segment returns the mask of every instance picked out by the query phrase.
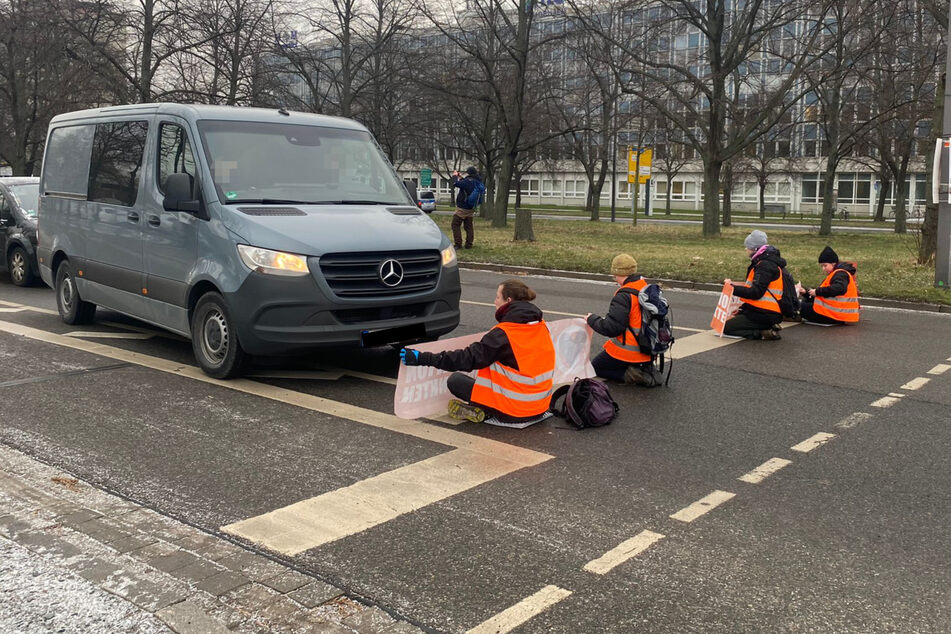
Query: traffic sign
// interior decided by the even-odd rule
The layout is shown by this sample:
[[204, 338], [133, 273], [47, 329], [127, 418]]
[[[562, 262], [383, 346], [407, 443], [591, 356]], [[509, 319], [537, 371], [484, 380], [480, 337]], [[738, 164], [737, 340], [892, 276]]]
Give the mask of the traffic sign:
[[432, 182], [432, 169], [428, 168], [422, 168], [420, 171], [420, 187], [430, 187]]
[[628, 159], [628, 182], [631, 183], [635, 182], [635, 177], [640, 184], [645, 184], [651, 178], [652, 156], [652, 149], [630, 149]]

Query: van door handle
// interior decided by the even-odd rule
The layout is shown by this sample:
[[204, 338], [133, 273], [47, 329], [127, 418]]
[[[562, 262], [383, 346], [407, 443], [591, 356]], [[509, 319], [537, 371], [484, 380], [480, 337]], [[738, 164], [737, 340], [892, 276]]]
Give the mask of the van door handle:
[[139, 222], [140, 217], [138, 213], [133, 211], [134, 212], [128, 212], [127, 217], [128, 221], [133, 222]]
[[153, 227], [158, 227], [161, 222], [160, 217], [156, 215], [148, 215], [147, 220], [148, 224]]

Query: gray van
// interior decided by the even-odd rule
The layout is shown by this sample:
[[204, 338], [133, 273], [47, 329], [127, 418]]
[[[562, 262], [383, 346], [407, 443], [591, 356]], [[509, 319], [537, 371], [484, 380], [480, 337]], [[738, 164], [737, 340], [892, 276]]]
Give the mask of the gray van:
[[60, 316], [69, 325], [90, 321], [98, 304], [191, 338], [197, 363], [208, 375], [222, 379], [238, 375], [250, 355], [281, 355], [324, 345], [383, 345], [437, 338], [458, 326], [461, 289], [455, 251], [447, 237], [416, 206], [366, 127], [347, 119], [276, 110], [169, 104], [146, 104], [81, 111], [57, 116], [51, 121], [40, 182], [38, 260], [41, 278], [55, 289]]

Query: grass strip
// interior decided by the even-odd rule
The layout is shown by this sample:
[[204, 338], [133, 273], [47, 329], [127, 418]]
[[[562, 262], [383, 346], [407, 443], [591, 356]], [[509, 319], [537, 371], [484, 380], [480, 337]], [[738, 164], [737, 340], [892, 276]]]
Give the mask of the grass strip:
[[[607, 273], [612, 257], [624, 251], [638, 260], [640, 271], [644, 276], [719, 284], [725, 278], [744, 279], [749, 261], [743, 247], [743, 240], [751, 228], [723, 228], [720, 238], [702, 238], [700, 226], [644, 224], [633, 227], [629, 224], [533, 219], [535, 242], [513, 241], [514, 221], [504, 228], [493, 228], [488, 221], [475, 217], [475, 248], [458, 252], [462, 262], [483, 262], [575, 271]], [[825, 238], [812, 233], [768, 230], [769, 242], [779, 249], [794, 277], [806, 286], [815, 287], [824, 279], [816, 260], [824, 246], [830, 245], [844, 261], [856, 262], [859, 291], [865, 296], [951, 305], [951, 292], [934, 287], [934, 267], [916, 264], [917, 242], [915, 234], [871, 233], [836, 233]], [[451, 216], [433, 215], [433, 219], [449, 236]]]

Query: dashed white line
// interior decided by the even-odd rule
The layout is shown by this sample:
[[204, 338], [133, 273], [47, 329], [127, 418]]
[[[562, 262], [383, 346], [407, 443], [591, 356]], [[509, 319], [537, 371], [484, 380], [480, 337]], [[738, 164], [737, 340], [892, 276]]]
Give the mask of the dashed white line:
[[860, 412], [856, 412], [847, 416], [834, 425], [836, 427], [842, 429], [851, 429], [868, 420], [872, 417], [872, 413]]
[[645, 530], [637, 535], [623, 542], [597, 559], [588, 562], [583, 569], [594, 574], [605, 574], [618, 565], [636, 556], [664, 537], [665, 535]]
[[718, 490], [669, 516], [673, 519], [688, 523], [709, 512], [718, 506], [735, 497], [734, 493]]
[[891, 392], [887, 395], [889, 396], [897, 398], [904, 398], [906, 395], [902, 393], [895, 392]]
[[910, 391], [919, 389], [925, 385], [930, 382], [931, 379], [926, 377], [918, 377], [913, 379], [902, 386], [900, 389], [908, 390]]
[[128, 340], [147, 340], [153, 338], [154, 335], [150, 334], [133, 332], [110, 332], [80, 331], [65, 332], [65, 336], [83, 338], [125, 339]]
[[803, 453], [809, 452], [826, 443], [830, 440], [835, 437], [835, 434], [820, 432], [805, 440], [791, 447], [791, 450]]
[[765, 478], [793, 462], [789, 460], [774, 457], [754, 469], [746, 474], [737, 479], [748, 483], [755, 484], [762, 482]]
[[550, 584], [539, 591], [468, 631], [467, 634], [504, 634], [514, 629], [572, 594], [570, 590], [563, 589]]
[[938, 364], [927, 372], [927, 374], [936, 375], [940, 375], [951, 369], [951, 365], [945, 364]]
[[886, 408], [890, 407], [899, 401], [901, 397], [893, 396], [886, 396], [878, 399], [869, 404], [870, 406], [880, 408]]

